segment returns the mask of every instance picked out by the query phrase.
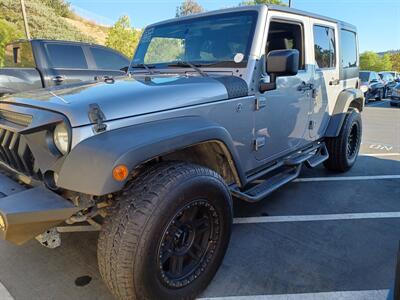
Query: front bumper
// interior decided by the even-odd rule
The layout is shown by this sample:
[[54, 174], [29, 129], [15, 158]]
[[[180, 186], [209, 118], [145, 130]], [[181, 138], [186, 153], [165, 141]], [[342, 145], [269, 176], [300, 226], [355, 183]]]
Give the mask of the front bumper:
[[42, 186], [31, 188], [26, 188], [2, 174], [0, 174], [0, 237], [13, 243], [20, 245], [64, 221], [78, 211], [78, 208], [64, 198]]

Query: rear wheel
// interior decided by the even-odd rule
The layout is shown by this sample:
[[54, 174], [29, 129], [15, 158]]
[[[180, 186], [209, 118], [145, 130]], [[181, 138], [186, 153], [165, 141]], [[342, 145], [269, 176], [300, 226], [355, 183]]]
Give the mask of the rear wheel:
[[361, 143], [362, 131], [362, 123], [360, 115], [357, 111], [354, 110], [347, 113], [346, 117], [341, 129], [339, 136], [332, 138], [327, 138], [325, 141], [329, 155], [329, 159], [324, 162], [325, 167], [330, 170], [344, 172], [350, 169], [354, 164], [357, 158]]
[[98, 257], [100, 272], [107, 285], [116, 297], [120, 299], [193, 299], [209, 284], [221, 263], [229, 243], [232, 220], [232, 208], [230, 192], [222, 178], [212, 170], [199, 166], [186, 163], [169, 162], [153, 166], [131, 183], [119, 197], [111, 215], [106, 220], [99, 237], [98, 248]]

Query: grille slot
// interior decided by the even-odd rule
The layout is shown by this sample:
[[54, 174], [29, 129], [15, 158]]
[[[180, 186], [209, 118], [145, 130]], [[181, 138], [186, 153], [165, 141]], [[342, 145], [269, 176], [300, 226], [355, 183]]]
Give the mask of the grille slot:
[[37, 171], [35, 167], [35, 163], [34, 158], [31, 151], [28, 146], [24, 138], [19, 134], [15, 132], [1, 128], [0, 131], [0, 160], [5, 164], [15, 170], [28, 176], [37, 177]]

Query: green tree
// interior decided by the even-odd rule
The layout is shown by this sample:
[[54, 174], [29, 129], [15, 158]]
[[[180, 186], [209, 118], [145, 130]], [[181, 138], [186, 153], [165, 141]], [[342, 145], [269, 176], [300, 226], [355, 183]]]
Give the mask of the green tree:
[[400, 52], [396, 52], [398, 53], [394, 53], [390, 54], [390, 57], [392, 65], [392, 70], [399, 72], [400, 72]]
[[70, 6], [70, 3], [64, 0], [44, 0], [41, 2], [49, 7], [53, 8], [56, 14], [62, 17], [69, 17], [73, 14], [72, 13]]
[[391, 59], [390, 54], [387, 53], [382, 56], [380, 56], [380, 59], [378, 61], [378, 67], [379, 71], [388, 71], [392, 70], [392, 63]]
[[198, 4], [195, 0], [185, 0], [181, 5], [176, 8], [176, 17], [187, 16], [193, 14], [204, 12], [204, 10], [202, 6]]
[[370, 51], [366, 51], [360, 55], [360, 69], [363, 70], [367, 70], [374, 71], [378, 72], [392, 69], [392, 63], [389, 54], [384, 54], [386, 55], [381, 56], [374, 52]]
[[12, 41], [23, 37], [23, 33], [19, 31], [15, 25], [8, 22], [6, 20], [0, 19], [0, 66], [1, 68], [4, 64], [4, 63], [5, 46]]
[[[84, 34], [77, 28], [71, 25], [57, 14], [53, 8], [43, 3], [42, 0], [30, 0], [26, 2], [27, 16], [31, 34], [33, 38], [57, 39], [77, 41], [95, 42], [95, 39]], [[0, 20], [4, 20], [11, 24], [15, 25], [16, 29], [21, 32], [25, 31], [21, 14], [21, 8], [20, 1], [12, 0], [0, 0]]]
[[286, 6], [286, 4], [280, 0], [247, 0], [249, 1], [244, 1], [240, 3], [241, 6], [250, 5], [267, 4], [282, 5]]
[[109, 30], [108, 34], [106, 38], [106, 46], [113, 48], [131, 58], [135, 50], [139, 40], [140, 36], [140, 32], [136, 31], [135, 29], [131, 27], [131, 23], [128, 16], [121, 16], [118, 20]]

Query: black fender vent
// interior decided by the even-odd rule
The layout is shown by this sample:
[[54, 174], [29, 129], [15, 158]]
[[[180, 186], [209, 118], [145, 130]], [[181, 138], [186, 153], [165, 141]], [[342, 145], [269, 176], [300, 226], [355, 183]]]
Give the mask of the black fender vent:
[[248, 96], [248, 86], [246, 82], [246, 81], [241, 78], [234, 76], [223, 76], [219, 77], [214, 77], [214, 79], [218, 81], [224, 85], [227, 91], [229, 99], [243, 97]]

